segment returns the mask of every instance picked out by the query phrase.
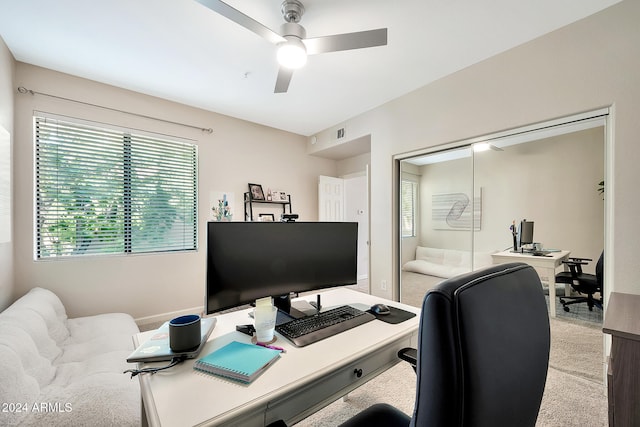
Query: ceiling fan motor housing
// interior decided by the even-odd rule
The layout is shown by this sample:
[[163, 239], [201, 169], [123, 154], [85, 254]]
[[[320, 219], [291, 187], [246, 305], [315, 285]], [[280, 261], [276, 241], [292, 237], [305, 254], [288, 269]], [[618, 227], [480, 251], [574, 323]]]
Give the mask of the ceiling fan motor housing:
[[297, 0], [285, 0], [281, 6], [281, 11], [286, 22], [291, 23], [298, 23], [300, 20], [305, 10], [301, 2]]
[[290, 22], [283, 24], [280, 28], [280, 33], [283, 37], [288, 38], [288, 36], [293, 36], [299, 39], [306, 39], [306, 30], [299, 24]]

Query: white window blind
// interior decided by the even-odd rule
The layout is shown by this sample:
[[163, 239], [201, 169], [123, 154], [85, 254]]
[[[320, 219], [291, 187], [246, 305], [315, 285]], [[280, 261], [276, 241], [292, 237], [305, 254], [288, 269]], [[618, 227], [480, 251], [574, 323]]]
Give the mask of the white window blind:
[[402, 237], [416, 237], [416, 218], [417, 192], [417, 182], [406, 180], [401, 180], [401, 221]]
[[197, 145], [116, 129], [107, 129], [101, 126], [44, 117], [35, 117], [36, 190], [36, 259], [55, 257], [106, 254], [119, 254], [195, 250], [197, 246]]

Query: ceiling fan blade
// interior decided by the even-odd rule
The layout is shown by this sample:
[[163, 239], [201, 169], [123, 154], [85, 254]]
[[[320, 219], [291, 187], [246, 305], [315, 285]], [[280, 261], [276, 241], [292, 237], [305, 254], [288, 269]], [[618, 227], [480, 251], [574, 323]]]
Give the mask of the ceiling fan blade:
[[276, 83], [274, 93], [283, 93], [287, 92], [294, 70], [283, 67], [280, 67], [278, 74]]
[[378, 29], [359, 32], [349, 33], [327, 36], [306, 39], [302, 40], [306, 47], [308, 55], [354, 49], [382, 46], [387, 44], [387, 28]]
[[199, 3], [253, 32], [264, 38], [274, 44], [276, 44], [287, 41], [286, 39], [267, 27], [225, 3], [219, 0], [195, 0]]

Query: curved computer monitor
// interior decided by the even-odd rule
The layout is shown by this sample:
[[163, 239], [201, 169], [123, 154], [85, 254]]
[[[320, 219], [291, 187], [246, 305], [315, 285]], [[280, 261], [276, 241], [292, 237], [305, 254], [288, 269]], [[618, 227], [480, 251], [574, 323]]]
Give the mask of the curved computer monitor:
[[207, 266], [205, 310], [207, 314], [254, 302], [257, 298], [284, 296], [288, 298], [291, 293], [301, 292], [357, 283], [357, 245], [358, 223], [352, 222], [209, 222], [207, 230]]

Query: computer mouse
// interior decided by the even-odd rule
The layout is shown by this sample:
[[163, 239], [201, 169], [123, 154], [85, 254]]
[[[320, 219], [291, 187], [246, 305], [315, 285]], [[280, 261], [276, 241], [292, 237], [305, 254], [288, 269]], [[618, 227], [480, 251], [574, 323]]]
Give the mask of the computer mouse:
[[389, 308], [385, 305], [380, 303], [381, 304], [376, 304], [371, 307], [371, 311], [375, 314], [380, 315], [387, 315], [391, 312]]

